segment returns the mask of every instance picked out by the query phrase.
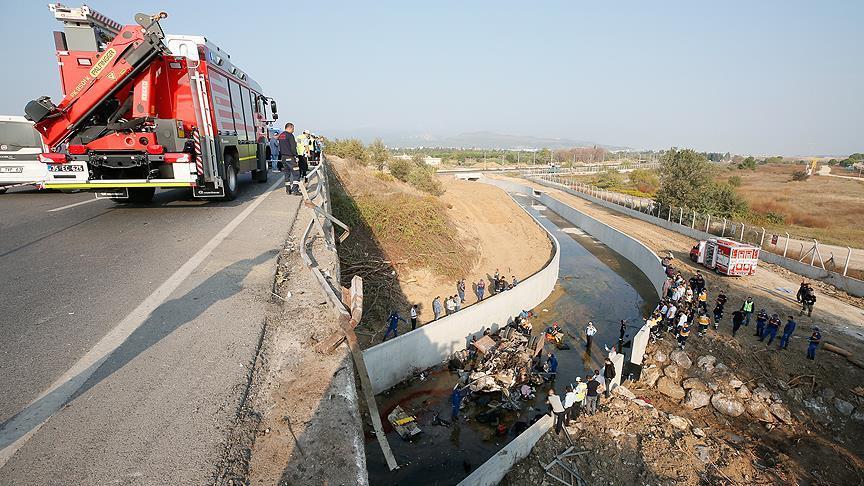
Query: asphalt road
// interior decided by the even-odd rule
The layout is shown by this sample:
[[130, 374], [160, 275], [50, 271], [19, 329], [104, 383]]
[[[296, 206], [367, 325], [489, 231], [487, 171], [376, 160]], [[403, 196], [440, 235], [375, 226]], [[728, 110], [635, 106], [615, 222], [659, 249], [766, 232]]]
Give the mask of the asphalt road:
[[93, 200], [93, 195], [12, 191], [0, 197], [0, 418], [0, 484], [203, 484], [212, 479], [260, 337], [278, 252], [299, 204], [299, 198], [286, 196], [274, 176], [265, 184], [255, 184], [243, 177], [241, 195], [230, 204], [187, 199], [183, 190], [159, 192], [150, 206], [119, 205], [107, 200]]

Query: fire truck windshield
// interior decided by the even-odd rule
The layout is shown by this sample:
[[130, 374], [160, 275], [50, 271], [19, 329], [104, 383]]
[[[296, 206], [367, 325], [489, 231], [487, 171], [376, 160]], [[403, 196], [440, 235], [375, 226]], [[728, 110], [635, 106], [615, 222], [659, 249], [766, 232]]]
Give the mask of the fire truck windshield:
[[11, 121], [0, 121], [0, 145], [4, 145], [9, 147], [9, 149], [15, 150], [23, 148], [38, 148], [42, 146], [40, 137], [31, 123]]

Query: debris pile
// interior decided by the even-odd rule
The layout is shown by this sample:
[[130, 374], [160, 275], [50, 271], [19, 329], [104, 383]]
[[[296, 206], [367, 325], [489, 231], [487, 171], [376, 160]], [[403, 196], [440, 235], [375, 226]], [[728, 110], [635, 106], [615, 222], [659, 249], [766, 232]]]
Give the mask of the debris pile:
[[[535, 387], [544, 383], [552, 375], [542, 359], [543, 336], [531, 336], [530, 325], [525, 324], [532, 314], [524, 311], [512, 324], [495, 332], [487, 329], [481, 338], [472, 338], [469, 348], [453, 354], [449, 361], [449, 369], [459, 374], [459, 381], [455, 390], [462, 392], [460, 409], [465, 409], [468, 403], [474, 402], [489, 409], [478, 414], [477, 420], [483, 422], [498, 409], [516, 411], [521, 410], [525, 402], [533, 399], [535, 395]], [[498, 420], [487, 420], [492, 423]]]

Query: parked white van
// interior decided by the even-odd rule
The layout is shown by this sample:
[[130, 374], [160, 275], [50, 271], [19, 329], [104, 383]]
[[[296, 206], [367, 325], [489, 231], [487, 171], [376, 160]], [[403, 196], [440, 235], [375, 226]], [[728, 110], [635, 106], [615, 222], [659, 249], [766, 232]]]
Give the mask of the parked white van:
[[40, 186], [47, 176], [47, 164], [41, 163], [38, 158], [39, 154], [45, 151], [40, 134], [33, 128], [33, 122], [27, 120], [22, 116], [0, 116], [0, 194], [4, 193], [9, 187], [14, 185], [31, 184]]

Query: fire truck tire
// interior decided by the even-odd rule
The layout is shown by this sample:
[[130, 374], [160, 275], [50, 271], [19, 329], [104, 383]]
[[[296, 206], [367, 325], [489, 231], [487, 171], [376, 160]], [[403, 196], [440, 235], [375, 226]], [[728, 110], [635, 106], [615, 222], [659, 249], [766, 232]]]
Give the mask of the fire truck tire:
[[226, 153], [224, 157], [225, 165], [225, 179], [224, 184], [225, 194], [223, 198], [224, 201], [232, 201], [238, 196], [238, 181], [236, 165], [234, 162], [234, 158], [232, 154]]

